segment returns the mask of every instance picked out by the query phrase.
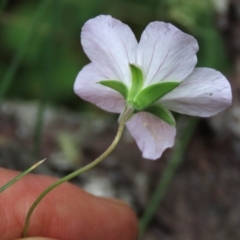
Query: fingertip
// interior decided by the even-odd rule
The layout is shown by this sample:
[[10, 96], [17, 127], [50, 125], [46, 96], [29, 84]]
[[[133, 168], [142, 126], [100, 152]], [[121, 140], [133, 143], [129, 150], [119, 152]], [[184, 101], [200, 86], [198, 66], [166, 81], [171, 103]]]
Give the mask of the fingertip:
[[[104, 203], [108, 209], [108, 213], [111, 218], [115, 220], [116, 224], [115, 228], [115, 232], [113, 234], [112, 238], [110, 237], [109, 239], [116, 239], [133, 240], [137, 239], [138, 235], [138, 219], [136, 214], [132, 208], [125, 202], [118, 199], [112, 198], [107, 198], [97, 197], [98, 199], [103, 201], [103, 205]], [[121, 235], [121, 237], [117, 238], [117, 237]], [[119, 234], [116, 233], [119, 232]]]
[[[37, 237], [25, 238], [26, 240], [69, 239], [67, 240], [79, 239], [79, 235], [83, 239], [101, 239], [110, 240], [114, 239], [121, 240], [132, 240], [137, 239], [137, 231], [138, 227], [136, 214], [127, 204], [119, 200], [96, 197], [69, 183], [65, 183], [57, 188], [45, 197], [35, 210], [30, 222], [30, 227], [28, 232], [29, 236], [42, 236], [46, 238]], [[56, 180], [45, 176], [35, 175], [30, 174], [2, 194], [0, 201], [0, 212], [4, 212], [2, 220], [4, 224], [0, 225], [0, 232], [4, 233], [6, 237], [2, 239], [16, 239], [21, 236], [25, 218], [28, 209], [39, 194], [48, 186]], [[13, 177], [16, 173], [11, 171], [0, 169], [0, 181], [4, 182]]]

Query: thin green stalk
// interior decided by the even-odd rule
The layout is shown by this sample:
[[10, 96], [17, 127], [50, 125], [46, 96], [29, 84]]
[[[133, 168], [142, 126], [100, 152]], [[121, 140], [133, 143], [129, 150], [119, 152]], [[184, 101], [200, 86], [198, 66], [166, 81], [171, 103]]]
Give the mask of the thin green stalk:
[[20, 174], [9, 182], [0, 188], [0, 193], [7, 189], [8, 188], [16, 182], [22, 178], [33, 170], [45, 161], [47, 159], [44, 159], [40, 161], [35, 164], [31, 167]]
[[36, 118], [35, 126], [33, 150], [33, 153], [35, 157], [39, 157], [41, 152], [42, 130], [43, 130], [44, 118], [45, 111], [49, 100], [49, 96], [51, 91], [51, 85], [49, 84], [53, 78], [53, 73], [52, 69], [54, 69], [53, 64], [54, 66], [54, 49], [56, 44], [55, 41], [56, 32], [57, 26], [59, 22], [62, 2], [62, 0], [57, 0], [59, 1], [53, 1], [50, 9], [51, 13], [50, 18], [50, 25], [48, 37], [46, 40], [46, 43], [44, 43], [45, 61], [45, 65], [43, 70], [44, 74], [41, 85], [42, 89], [42, 95], [39, 103], [38, 110]]
[[50, 0], [45, 0], [41, 1], [32, 21], [31, 24], [30, 28], [24, 39], [13, 60], [1, 82], [0, 87], [0, 105], [10, 85], [19, 66], [22, 60], [24, 55], [27, 50], [35, 31], [36, 31], [37, 27], [37, 26], [49, 5], [52, 1]]
[[27, 235], [28, 230], [31, 216], [34, 210], [40, 202], [48, 193], [61, 184], [89, 170], [101, 162], [114, 150], [118, 143], [122, 135], [124, 128], [125, 124], [129, 117], [132, 113], [132, 110], [127, 108], [121, 116], [119, 120], [119, 127], [116, 135], [112, 143], [111, 144], [104, 153], [103, 153], [97, 158], [92, 162], [83, 167], [68, 175], [58, 180], [42, 192], [32, 205], [29, 210], [26, 217], [23, 233], [23, 237], [26, 237]]
[[[163, 173], [162, 177], [160, 178], [156, 188], [150, 200], [140, 221], [140, 227], [139, 238], [142, 239], [143, 235], [159, 206], [159, 205], [163, 198], [170, 184], [175, 173], [181, 162], [183, 156], [190, 140], [198, 122], [198, 118], [191, 118], [187, 123], [182, 130], [182, 133], [180, 133], [180, 137], [177, 139], [172, 155], [164, 172]], [[184, 121], [186, 120], [185, 118]]]

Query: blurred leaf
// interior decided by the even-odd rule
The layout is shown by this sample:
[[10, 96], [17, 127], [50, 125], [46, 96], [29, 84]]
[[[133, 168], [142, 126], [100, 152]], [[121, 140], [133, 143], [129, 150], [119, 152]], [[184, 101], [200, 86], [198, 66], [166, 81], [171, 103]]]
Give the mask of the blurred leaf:
[[51, 1], [47, 0], [44, 1], [43, 0], [37, 9], [37, 10], [31, 23], [30, 28], [25, 36], [23, 41], [22, 41], [20, 46], [11, 64], [8, 68], [6, 72], [0, 85], [0, 104], [3, 97], [4, 99], [5, 94], [9, 87], [18, 68], [27, 49], [30, 44], [33, 34], [37, 25]]

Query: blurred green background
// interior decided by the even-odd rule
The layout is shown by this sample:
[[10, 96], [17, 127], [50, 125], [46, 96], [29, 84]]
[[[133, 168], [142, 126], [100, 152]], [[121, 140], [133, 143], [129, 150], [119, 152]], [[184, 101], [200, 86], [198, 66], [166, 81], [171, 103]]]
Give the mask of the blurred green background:
[[77, 109], [84, 106], [82, 101], [73, 93], [73, 83], [78, 72], [89, 61], [85, 55], [80, 44], [80, 30], [84, 23], [89, 19], [101, 14], [109, 14], [130, 25], [138, 39], [147, 24], [152, 21], [160, 20], [172, 23], [184, 31], [189, 33], [197, 38], [200, 46], [198, 66], [212, 67], [221, 71], [226, 72], [229, 66], [226, 54], [224, 50], [222, 39], [217, 30], [214, 21], [215, 14], [214, 7], [211, 1], [207, 0], [130, 0], [126, 1], [122, 0], [47, 0], [36, 1], [28, 0], [23, 1], [13, 0], [0, 0], [0, 41], [1, 47], [0, 70], [0, 101], [5, 98], [12, 99], [44, 99], [53, 104], [62, 104]]

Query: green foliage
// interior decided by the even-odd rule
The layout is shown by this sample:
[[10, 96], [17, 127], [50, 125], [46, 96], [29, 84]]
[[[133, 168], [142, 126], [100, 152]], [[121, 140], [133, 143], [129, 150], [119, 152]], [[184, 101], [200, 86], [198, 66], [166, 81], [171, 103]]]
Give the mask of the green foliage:
[[159, 105], [152, 105], [145, 109], [144, 111], [151, 113], [158, 117], [164, 121], [170, 124], [171, 125], [175, 126], [176, 124], [175, 120], [173, 116], [169, 110], [163, 107], [158, 104]]
[[145, 109], [146, 108], [155, 102], [174, 89], [181, 83], [179, 82], [159, 82], [161, 83], [156, 83], [149, 86], [145, 88], [141, 91], [138, 94], [134, 99], [132, 104], [133, 104], [134, 109], [141, 110]]
[[132, 81], [131, 87], [129, 92], [128, 99], [129, 102], [133, 101], [136, 95], [139, 93], [143, 86], [144, 81], [143, 77], [143, 73], [142, 73], [141, 69], [136, 66], [132, 64], [130, 64], [131, 73]]
[[118, 92], [126, 99], [128, 95], [128, 90], [126, 86], [126, 85], [119, 81], [113, 80], [103, 80], [105, 81], [100, 81], [99, 83], [104, 86], [108, 87]]

